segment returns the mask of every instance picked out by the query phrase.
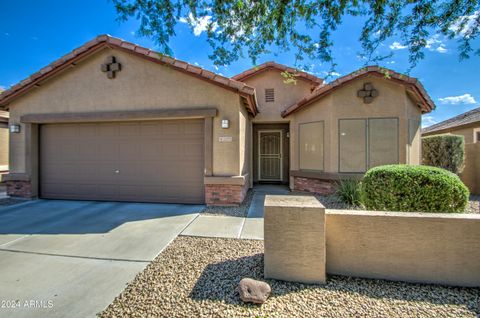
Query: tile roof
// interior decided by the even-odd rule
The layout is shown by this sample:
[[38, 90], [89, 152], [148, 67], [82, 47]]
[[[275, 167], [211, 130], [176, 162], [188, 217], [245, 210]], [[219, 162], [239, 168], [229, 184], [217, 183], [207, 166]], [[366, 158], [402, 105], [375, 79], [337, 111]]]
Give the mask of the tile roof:
[[118, 49], [132, 53], [154, 62], [166, 65], [182, 72], [207, 81], [211, 83], [236, 92], [245, 97], [249, 100], [249, 111], [255, 115], [258, 112], [255, 101], [255, 89], [242, 82], [219, 75], [201, 68], [137, 45], [108, 35], [101, 35], [77, 48], [28, 77], [17, 84], [12, 86], [0, 94], [0, 107], [5, 107], [11, 100], [37, 86], [40, 86], [41, 82], [53, 75], [73, 65], [81, 59], [92, 54], [102, 48], [107, 47]]
[[438, 132], [470, 124], [477, 123], [480, 125], [480, 107], [474, 109], [456, 116], [441, 122], [422, 129], [422, 134], [431, 134], [435, 132]]
[[232, 77], [232, 79], [239, 80], [237, 81], [242, 81], [261, 73], [270, 69], [275, 69], [283, 72], [286, 71], [290, 73], [295, 75], [295, 77], [309, 81], [316, 85], [319, 85], [323, 83], [323, 79], [320, 78], [306, 72], [297, 70], [297, 69], [281, 64], [271, 61], [269, 61], [245, 71]]
[[[371, 75], [377, 76], [405, 85], [409, 89], [410, 93], [417, 97], [420, 102], [422, 113], [427, 113], [436, 108], [435, 105], [421, 84], [417, 79], [383, 68], [376, 66], [368, 66], [359, 70], [342, 77], [341, 77], [330, 83], [319, 86], [312, 93], [312, 94], [304, 98], [298, 102], [290, 106], [282, 112], [282, 117], [286, 117], [291, 114], [305, 107], [329, 94], [338, 88], [353, 80]], [[388, 78], [386, 75], [388, 72]]]

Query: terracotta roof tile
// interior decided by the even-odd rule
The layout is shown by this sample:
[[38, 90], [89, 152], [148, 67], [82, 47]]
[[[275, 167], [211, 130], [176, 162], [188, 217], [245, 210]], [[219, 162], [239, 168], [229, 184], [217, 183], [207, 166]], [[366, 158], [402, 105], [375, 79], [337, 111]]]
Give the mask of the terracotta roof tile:
[[[150, 50], [132, 43], [106, 35], [100, 35], [94, 39], [75, 49], [71, 52], [63, 56], [19, 83], [11, 87], [0, 94], [0, 106], [5, 106], [12, 100], [29, 90], [31, 87], [38, 86], [38, 82], [48, 78], [57, 72], [61, 71], [72, 63], [94, 52], [99, 48], [106, 46], [113, 48], [117, 48], [156, 60], [173, 68], [191, 75], [196, 76], [212, 83], [228, 89], [233, 90], [243, 95], [253, 96], [256, 93], [254, 88], [240, 82], [203, 69], [180, 60], [175, 59]], [[249, 111], [255, 115], [258, 111], [255, 103], [248, 106], [250, 107]]]
[[313, 75], [306, 72], [297, 70], [291, 67], [277, 63], [272, 61], [268, 61], [258, 66], [256, 66], [243, 72], [232, 77], [234, 79], [239, 81], [243, 81], [251, 77], [270, 69], [276, 69], [280, 71], [287, 71], [293, 74], [297, 77], [311, 82], [316, 85], [319, 85], [323, 83], [323, 79], [317, 77]]
[[[423, 113], [427, 113], [436, 108], [435, 105], [420, 82], [416, 78], [412, 78], [403, 74], [398, 73], [394, 71], [376, 66], [368, 66], [335, 80], [330, 83], [319, 86], [313, 91], [311, 95], [292, 105], [282, 112], [282, 117], [285, 117], [307, 106], [332, 92], [337, 88], [352, 80], [371, 74], [385, 78], [388, 80], [393, 80], [398, 82], [411, 88], [421, 101], [422, 111]], [[386, 77], [386, 73], [388, 73], [388, 77]]]

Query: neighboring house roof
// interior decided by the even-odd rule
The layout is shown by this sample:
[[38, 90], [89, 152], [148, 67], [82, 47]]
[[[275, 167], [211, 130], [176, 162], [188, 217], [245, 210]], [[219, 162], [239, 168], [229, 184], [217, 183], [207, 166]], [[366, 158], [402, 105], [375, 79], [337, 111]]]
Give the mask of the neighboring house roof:
[[232, 77], [233, 80], [243, 81], [249, 78], [257, 75], [263, 72], [268, 70], [275, 69], [283, 72], [287, 71], [289, 73], [294, 74], [295, 77], [306, 80], [313, 83], [315, 85], [319, 85], [323, 83], [323, 79], [320, 78], [306, 72], [297, 70], [297, 69], [284, 65], [271, 61], [269, 61], [245, 71]]
[[422, 85], [417, 79], [383, 68], [376, 66], [369, 66], [339, 78], [332, 82], [318, 87], [309, 96], [290, 106], [282, 112], [282, 117], [286, 117], [291, 114], [307, 106], [331, 93], [337, 89], [354, 80], [371, 75], [382, 77], [389, 81], [393, 81], [406, 86], [409, 93], [413, 95], [419, 102], [423, 113], [427, 113], [435, 109], [435, 105], [426, 92]]
[[422, 134], [430, 134], [452, 129], [458, 127], [476, 123], [480, 124], [480, 107], [474, 109], [451, 118], [441, 122], [422, 129]]
[[255, 116], [258, 112], [255, 99], [255, 89], [237, 80], [228, 78], [182, 61], [159, 53], [126, 41], [107, 35], [101, 35], [86, 43], [28, 77], [0, 94], [0, 107], [4, 107], [15, 98], [27, 92], [36, 87], [40, 86], [43, 81], [60, 72], [74, 65], [80, 60], [106, 47], [117, 49], [131, 53], [156, 63], [166, 65], [184, 73], [238, 93], [247, 99], [247, 105], [250, 112]]

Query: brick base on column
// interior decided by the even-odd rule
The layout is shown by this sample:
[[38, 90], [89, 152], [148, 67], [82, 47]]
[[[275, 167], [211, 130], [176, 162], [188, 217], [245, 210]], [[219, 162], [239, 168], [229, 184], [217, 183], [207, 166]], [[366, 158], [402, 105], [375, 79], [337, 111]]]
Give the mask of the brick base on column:
[[205, 184], [205, 201], [207, 205], [212, 206], [238, 206], [243, 202], [249, 187], [247, 182], [245, 185], [239, 185], [217, 184]]
[[7, 195], [14, 197], [31, 198], [32, 198], [31, 183], [30, 181], [8, 181], [6, 182], [7, 190]]
[[315, 193], [323, 195], [332, 195], [335, 191], [335, 182], [331, 180], [316, 179], [312, 178], [298, 177], [294, 177], [294, 190], [305, 191]]

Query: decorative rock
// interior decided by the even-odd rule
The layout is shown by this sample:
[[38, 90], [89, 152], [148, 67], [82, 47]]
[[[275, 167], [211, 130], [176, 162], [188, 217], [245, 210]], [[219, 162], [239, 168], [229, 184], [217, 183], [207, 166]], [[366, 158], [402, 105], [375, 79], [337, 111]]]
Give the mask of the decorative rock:
[[271, 292], [271, 287], [267, 283], [249, 278], [243, 278], [240, 282], [238, 288], [240, 295], [241, 300], [244, 302], [249, 302], [259, 304], [263, 304], [268, 298]]

